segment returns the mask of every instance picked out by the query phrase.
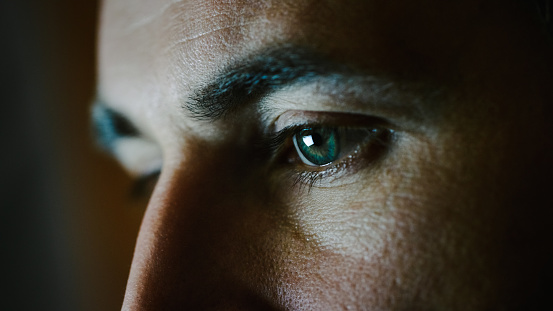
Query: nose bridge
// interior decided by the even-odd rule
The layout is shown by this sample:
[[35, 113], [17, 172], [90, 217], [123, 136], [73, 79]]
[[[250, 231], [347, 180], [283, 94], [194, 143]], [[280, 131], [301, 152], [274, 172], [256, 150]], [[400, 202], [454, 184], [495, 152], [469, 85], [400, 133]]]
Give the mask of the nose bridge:
[[136, 245], [123, 308], [125, 310], [157, 310], [170, 307], [169, 302], [165, 297], [179, 297], [171, 291], [181, 291], [185, 297], [193, 290], [192, 284], [200, 284], [201, 274], [195, 272], [207, 269], [201, 268], [209, 261], [209, 257], [207, 245], [215, 238], [212, 227], [224, 225], [220, 223], [216, 225], [218, 219], [211, 219], [211, 224], [206, 214], [212, 214], [211, 210], [217, 205], [216, 201], [225, 196], [221, 191], [225, 186], [205, 170], [197, 166], [181, 167], [165, 170], [160, 179], [146, 210], [140, 230]]
[[253, 209], [244, 207], [244, 185], [246, 181], [236, 177], [236, 169], [224, 163], [219, 164], [204, 157], [199, 161], [189, 161], [187, 165], [165, 170], [160, 179], [145, 213], [138, 238], [124, 301], [123, 310], [164, 310], [181, 309], [186, 306], [198, 308], [215, 296], [221, 301], [228, 300], [235, 300], [237, 295], [251, 303], [256, 301], [241, 291], [240, 284], [231, 280], [229, 270], [239, 257], [245, 234], [243, 223]]

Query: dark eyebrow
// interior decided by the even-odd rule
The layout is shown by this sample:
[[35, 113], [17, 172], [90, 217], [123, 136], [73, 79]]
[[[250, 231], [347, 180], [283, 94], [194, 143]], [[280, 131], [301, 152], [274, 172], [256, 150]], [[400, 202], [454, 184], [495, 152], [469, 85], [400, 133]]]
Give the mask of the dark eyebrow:
[[327, 78], [339, 79], [349, 73], [354, 74], [352, 69], [344, 65], [335, 63], [308, 49], [295, 46], [284, 46], [276, 48], [268, 49], [249, 56], [226, 68], [209, 83], [192, 93], [184, 106], [196, 119], [205, 120], [215, 120], [220, 118], [242, 106], [259, 99], [270, 92], [291, 84], [306, 83], [316, 79]]
[[112, 153], [114, 148], [114, 143], [119, 139], [125, 137], [136, 137], [141, 135], [133, 123], [117, 111], [107, 107], [101, 99], [96, 99], [92, 107], [92, 131], [97, 143], [100, 147], [108, 152]]

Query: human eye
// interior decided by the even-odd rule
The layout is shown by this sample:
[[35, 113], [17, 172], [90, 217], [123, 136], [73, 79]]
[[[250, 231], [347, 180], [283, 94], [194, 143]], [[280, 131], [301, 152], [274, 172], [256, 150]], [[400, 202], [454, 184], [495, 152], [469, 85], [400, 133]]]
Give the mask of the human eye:
[[362, 143], [372, 139], [376, 139], [381, 133], [382, 129], [374, 128], [356, 128], [338, 127], [319, 125], [310, 126], [311, 125], [301, 126], [294, 131], [295, 133], [292, 138], [296, 153], [304, 165], [315, 167], [324, 167], [332, 164], [355, 151]]
[[96, 137], [97, 145], [103, 151], [117, 160], [132, 179], [132, 184], [129, 190], [129, 194], [132, 199], [139, 200], [147, 198], [150, 196], [160, 174], [163, 161], [162, 151], [159, 144], [149, 135], [138, 127], [129, 117], [118, 111], [106, 105], [103, 101], [99, 100], [93, 107], [92, 114], [92, 130]]
[[328, 185], [354, 172], [378, 161], [390, 148], [395, 132], [387, 122], [378, 118], [341, 113], [323, 114], [318, 118], [315, 113], [310, 112], [308, 118], [295, 124], [290, 124], [274, 133], [270, 143], [275, 163], [295, 176], [294, 184], [308, 185], [310, 187]]

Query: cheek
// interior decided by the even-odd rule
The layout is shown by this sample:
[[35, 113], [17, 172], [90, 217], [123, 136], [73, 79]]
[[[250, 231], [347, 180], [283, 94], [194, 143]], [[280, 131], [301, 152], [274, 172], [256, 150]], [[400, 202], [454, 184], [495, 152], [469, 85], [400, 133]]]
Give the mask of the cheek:
[[504, 290], [499, 280], [507, 273], [497, 262], [502, 262], [504, 237], [508, 219], [497, 212], [502, 204], [483, 187], [487, 182], [482, 176], [486, 174], [486, 162], [475, 162], [470, 157], [453, 159], [448, 151], [438, 151], [434, 146], [447, 146], [446, 141], [427, 146], [418, 142], [409, 146], [409, 155], [393, 155], [374, 172], [362, 171], [365, 182], [334, 188], [314, 188], [293, 205], [291, 218], [306, 239], [304, 243], [310, 247], [310, 253], [298, 248], [295, 257], [285, 258], [281, 271], [287, 293], [310, 299], [325, 304], [362, 307], [368, 305], [383, 308], [411, 308], [419, 304], [436, 308], [450, 308], [457, 303], [471, 308], [485, 308], [492, 305], [496, 296]]
[[[290, 214], [295, 228], [302, 232], [304, 248], [298, 248], [295, 257], [286, 258], [290, 262], [284, 262], [281, 279], [285, 280], [283, 285], [288, 295], [305, 302], [305, 305], [296, 305], [297, 308], [317, 306], [321, 308], [329, 305], [362, 309], [369, 305], [384, 308], [399, 304], [398, 297], [403, 297], [407, 304], [411, 297], [405, 295], [414, 284], [413, 280], [404, 280], [421, 256], [427, 256], [426, 251], [419, 248], [423, 245], [416, 245], [408, 238], [414, 235], [421, 236], [415, 225], [424, 220], [425, 215], [416, 215], [408, 210], [414, 205], [409, 199], [420, 200], [411, 192], [396, 193], [407, 171], [391, 168], [385, 164], [376, 172], [367, 169], [359, 173], [365, 181], [360, 183], [348, 183], [344, 186], [331, 188], [317, 188], [288, 194], [287, 198], [294, 198], [294, 203], [290, 205]], [[396, 163], [397, 168], [404, 167], [406, 163]], [[398, 159], [389, 159], [391, 164]]]

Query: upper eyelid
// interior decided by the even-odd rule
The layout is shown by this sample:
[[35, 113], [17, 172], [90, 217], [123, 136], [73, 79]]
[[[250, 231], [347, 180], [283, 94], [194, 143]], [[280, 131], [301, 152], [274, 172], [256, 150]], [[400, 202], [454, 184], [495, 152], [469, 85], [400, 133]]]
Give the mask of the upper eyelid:
[[269, 94], [260, 100], [258, 107], [262, 123], [268, 126], [278, 120], [283, 113], [292, 110], [337, 113], [347, 113], [370, 116], [377, 116], [388, 121], [397, 131], [421, 132], [421, 128], [436, 125], [443, 113], [443, 109], [449, 101], [443, 96], [448, 93], [446, 88], [429, 82], [421, 81], [399, 81], [363, 75], [351, 76], [348, 81], [341, 83], [326, 80], [322, 78], [306, 84], [298, 84], [286, 87]]
[[396, 129], [399, 127], [383, 118], [368, 115], [344, 112], [312, 111], [288, 111], [282, 114], [269, 127], [268, 132], [278, 132], [282, 129], [305, 126], [318, 126], [341, 127], [355, 127], [359, 128], [364, 127], [380, 127], [385, 128]]

